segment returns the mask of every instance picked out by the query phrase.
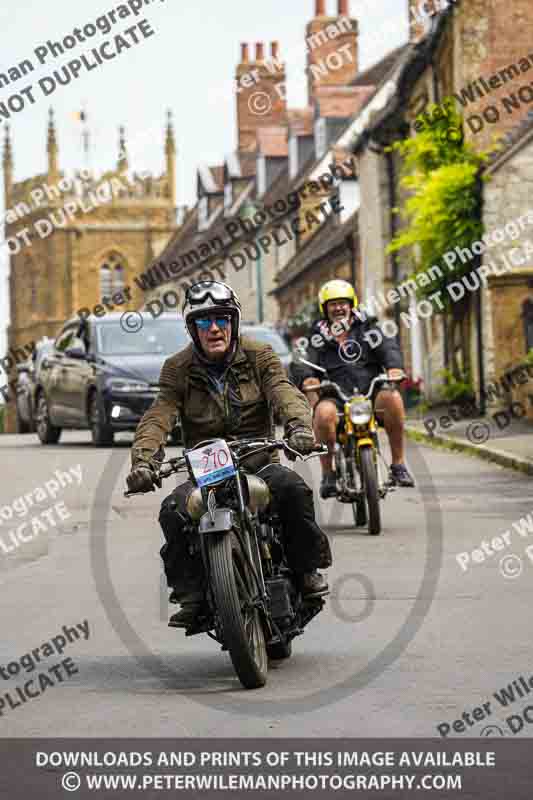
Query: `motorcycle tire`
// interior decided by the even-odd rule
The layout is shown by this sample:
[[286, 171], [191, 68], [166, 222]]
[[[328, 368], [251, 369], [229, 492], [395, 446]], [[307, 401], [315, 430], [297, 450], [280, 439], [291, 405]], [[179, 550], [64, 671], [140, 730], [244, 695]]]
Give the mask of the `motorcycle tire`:
[[368, 530], [370, 535], [379, 535], [381, 531], [380, 499], [378, 490], [377, 473], [374, 458], [373, 449], [368, 446], [360, 449], [359, 453], [362, 481], [366, 497], [368, 513]]
[[232, 533], [227, 533], [220, 536], [213, 535], [208, 538], [208, 554], [213, 595], [221, 625], [223, 641], [229, 652], [236, 673], [243, 686], [247, 689], [259, 688], [265, 685], [267, 676], [268, 662], [265, 638], [258, 608], [248, 611], [245, 619], [243, 615], [243, 606], [257, 593], [237, 537]]

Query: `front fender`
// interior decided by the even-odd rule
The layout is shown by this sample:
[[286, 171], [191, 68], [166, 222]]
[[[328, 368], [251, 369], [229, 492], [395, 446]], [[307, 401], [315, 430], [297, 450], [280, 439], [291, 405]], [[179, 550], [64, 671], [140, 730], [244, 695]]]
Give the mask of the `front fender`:
[[214, 513], [214, 525], [211, 521], [211, 516], [209, 512], [204, 513], [200, 519], [199, 528], [199, 534], [224, 533], [229, 533], [232, 529], [234, 525], [233, 520], [233, 512], [231, 509], [217, 508]]

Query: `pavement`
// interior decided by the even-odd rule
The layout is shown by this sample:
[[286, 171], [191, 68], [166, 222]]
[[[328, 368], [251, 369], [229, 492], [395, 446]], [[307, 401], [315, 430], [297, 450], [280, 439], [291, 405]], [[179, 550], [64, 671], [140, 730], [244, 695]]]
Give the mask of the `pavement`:
[[483, 417], [471, 417], [457, 421], [451, 418], [446, 407], [432, 409], [423, 415], [412, 411], [408, 414], [407, 427], [407, 435], [414, 440], [469, 454], [533, 476], [533, 422], [512, 417], [509, 411], [497, 412], [492, 410]]
[[[451, 737], [497, 735], [531, 737], [530, 696], [517, 695], [507, 708], [493, 696], [513, 681], [533, 675], [530, 607], [533, 557], [526, 529], [516, 533], [512, 524], [533, 510], [533, 488], [529, 477], [465, 455], [409, 441], [408, 460], [418, 487], [394, 491], [383, 501], [383, 535], [373, 537], [354, 527], [350, 506], [318, 499], [319, 466], [315, 458], [297, 469], [314, 488], [317, 518], [331, 540], [334, 563], [328, 574], [331, 593], [324, 610], [295, 641], [291, 659], [270, 664], [267, 686], [252, 692], [241, 688], [227, 653], [205, 636], [188, 637], [166, 625], [175, 607], [169, 605], [159, 557], [162, 538], [157, 519], [160, 502], [172, 487], [172, 479], [157, 493], [133, 498], [123, 497], [130, 450], [127, 440], [112, 448], [94, 449], [86, 432], [64, 432], [58, 445], [41, 446], [34, 435], [0, 437], [4, 479], [0, 487], [0, 537], [10, 551], [0, 553], [0, 738], [49, 736], [246, 737], [440, 737], [438, 725]], [[11, 533], [25, 523], [24, 539], [14, 548]], [[34, 503], [25, 513], [20, 498], [26, 496]], [[33, 539], [29, 534], [38, 515], [41, 523]], [[49, 506], [63, 504], [60, 515], [49, 513]], [[488, 703], [491, 712], [470, 713]], [[16, 694], [25, 685], [32, 696]], [[504, 531], [511, 531], [500, 553]], [[66, 474], [82, 476], [67, 483]], [[167, 455], [176, 455], [179, 448], [168, 448]]]

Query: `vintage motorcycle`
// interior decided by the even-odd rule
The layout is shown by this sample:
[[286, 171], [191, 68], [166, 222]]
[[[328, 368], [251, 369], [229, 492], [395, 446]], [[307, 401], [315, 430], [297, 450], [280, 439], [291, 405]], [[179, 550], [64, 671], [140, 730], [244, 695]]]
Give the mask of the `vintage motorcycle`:
[[[333, 394], [344, 403], [343, 413], [339, 412], [339, 418], [335, 451], [336, 487], [336, 498], [339, 502], [352, 504], [355, 526], [367, 526], [370, 535], [380, 535], [382, 528], [380, 502], [396, 487], [383, 477], [382, 466], [388, 471], [379, 447], [378, 427], [371, 398], [376, 384], [393, 382], [385, 373], [373, 379], [366, 394], [362, 394], [357, 387], [354, 387], [352, 396], [345, 394], [335, 382], [323, 379], [319, 385], [302, 389], [307, 393], [318, 392], [325, 396]], [[325, 374], [324, 369], [300, 357], [299, 361]]]
[[[245, 461], [255, 455], [281, 450], [292, 460], [302, 457], [283, 440], [250, 440], [228, 441], [218, 439], [201, 442], [182, 456], [163, 463], [158, 475], [161, 479], [186, 470], [195, 487], [186, 499], [190, 524], [186, 532], [194, 552], [202, 558], [206, 577], [208, 613], [194, 629], [187, 629], [186, 635], [206, 633], [228, 651], [237, 675], [246, 689], [263, 687], [267, 677], [268, 659], [285, 659], [291, 656], [293, 638], [303, 633], [303, 628], [324, 608], [324, 594], [303, 597], [286, 559], [281, 523], [276, 513], [270, 509], [270, 490], [261, 477], [245, 472]], [[308, 457], [325, 453], [321, 445]], [[137, 493], [125, 492], [126, 497]]]

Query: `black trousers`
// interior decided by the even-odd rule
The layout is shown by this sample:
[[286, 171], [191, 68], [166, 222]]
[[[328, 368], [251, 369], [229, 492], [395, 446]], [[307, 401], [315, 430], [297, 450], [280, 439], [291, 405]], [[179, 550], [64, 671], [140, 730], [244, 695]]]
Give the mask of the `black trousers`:
[[[314, 503], [312, 490], [296, 472], [280, 464], [270, 464], [256, 472], [270, 487], [273, 505], [281, 520], [283, 527], [287, 557], [290, 566], [296, 572], [306, 572], [318, 568], [328, 568], [332, 562], [331, 551], [327, 537], [315, 521]], [[187, 497], [194, 485], [188, 481], [177, 487], [162, 503], [159, 519], [166, 541], [161, 550], [168, 585], [174, 588], [177, 596], [202, 590], [204, 578], [203, 564], [199, 555], [192, 554], [185, 528], [189, 520], [185, 507]]]

